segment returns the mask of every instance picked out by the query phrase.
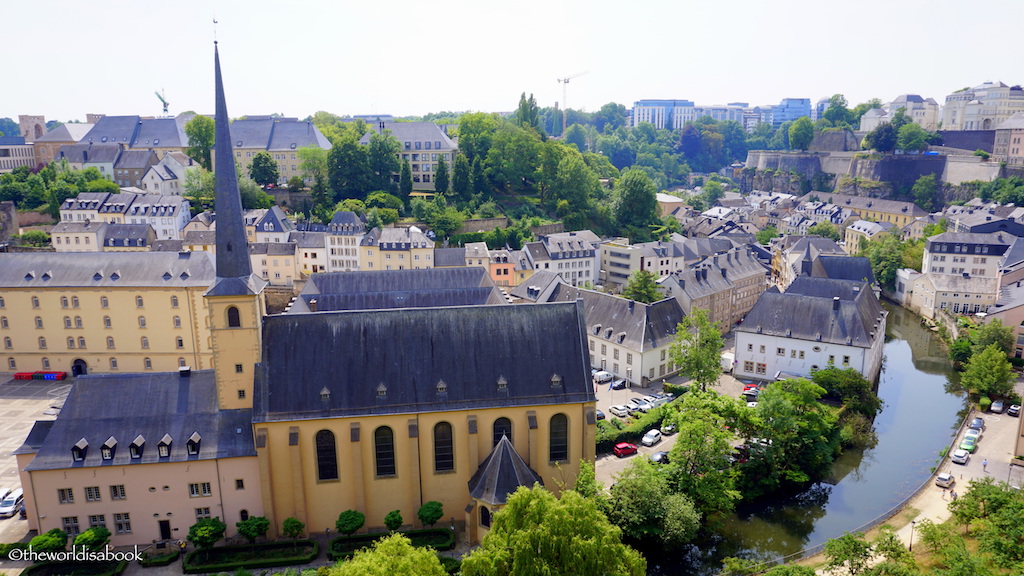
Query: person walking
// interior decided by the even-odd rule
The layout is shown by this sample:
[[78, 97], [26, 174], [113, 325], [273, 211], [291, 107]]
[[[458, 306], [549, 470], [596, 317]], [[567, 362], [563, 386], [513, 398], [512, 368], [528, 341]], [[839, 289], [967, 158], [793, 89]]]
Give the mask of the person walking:
[[987, 472], [987, 466], [988, 462], [987, 459], [983, 459], [982, 463], [983, 467], [983, 472]]

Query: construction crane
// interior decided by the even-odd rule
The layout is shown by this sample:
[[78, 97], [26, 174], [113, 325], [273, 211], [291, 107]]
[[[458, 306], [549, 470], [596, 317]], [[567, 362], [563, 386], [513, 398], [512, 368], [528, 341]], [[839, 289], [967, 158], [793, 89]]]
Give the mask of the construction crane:
[[566, 123], [568, 107], [566, 103], [566, 89], [569, 82], [571, 80], [589, 73], [589, 71], [585, 71], [556, 80], [563, 85], [563, 98], [562, 105], [563, 109], [562, 134], [564, 134], [566, 127]]
[[156, 91], [155, 94], [163, 105], [163, 113], [168, 114], [169, 107], [169, 103], [165, 98], [163, 89], [160, 91]]

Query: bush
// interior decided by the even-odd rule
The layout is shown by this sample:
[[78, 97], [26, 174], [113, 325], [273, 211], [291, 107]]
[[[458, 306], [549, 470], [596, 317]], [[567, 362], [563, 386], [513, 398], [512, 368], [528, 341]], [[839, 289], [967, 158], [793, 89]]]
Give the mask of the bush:
[[438, 554], [438, 558], [442, 566], [449, 575], [457, 575], [461, 573], [461, 565], [462, 563], [460, 559], [445, 556]]
[[[399, 533], [408, 538], [414, 547], [429, 547], [435, 550], [449, 550], [455, 548], [455, 533], [449, 529], [436, 528], [438, 529], [428, 529], [401, 531]], [[378, 540], [387, 537], [390, 533], [374, 533], [361, 535], [347, 538], [339, 537], [332, 540], [328, 546], [328, 556], [333, 561], [350, 558], [356, 551], [371, 545]]]
[[241, 568], [253, 568], [287, 566], [310, 563], [319, 555], [319, 543], [308, 539], [294, 542], [274, 542], [236, 546], [227, 546], [198, 549], [185, 556], [183, 571], [188, 574], [224, 572]]
[[685, 393], [689, 391], [689, 386], [683, 385], [679, 385], [668, 382], [664, 382], [663, 385], [663, 392], [671, 395], [674, 397], [680, 396]]
[[305, 527], [304, 523], [293, 517], [288, 517], [283, 521], [282, 532], [285, 537], [293, 538], [294, 539], [301, 535]]
[[664, 406], [659, 406], [635, 418], [631, 422], [620, 429], [615, 423], [618, 420], [613, 418], [611, 425], [599, 423], [599, 427], [596, 439], [598, 453], [610, 452], [613, 446], [620, 442], [637, 442], [648, 430], [660, 426], [665, 414]]
[[180, 555], [180, 550], [176, 548], [162, 554], [158, 555], [146, 553], [139, 560], [139, 564], [145, 567], [157, 567], [170, 565], [178, 559]]
[[0, 543], [0, 560], [4, 559], [8, 559], [8, 552], [15, 549], [20, 550], [27, 550], [29, 545], [26, 543], [22, 543]]
[[226, 524], [218, 518], [206, 518], [199, 520], [193, 525], [190, 528], [186, 539], [191, 542], [196, 546], [200, 548], [207, 548], [211, 547], [219, 540], [224, 537], [227, 528]]
[[417, 514], [420, 521], [426, 525], [432, 526], [444, 516], [442, 503], [435, 501], [428, 501], [421, 506]]
[[22, 572], [22, 576], [118, 576], [123, 573], [127, 566], [127, 561], [120, 562], [82, 563], [52, 562], [45, 562], [34, 564]]
[[983, 412], [987, 412], [992, 404], [992, 400], [987, 396], [983, 396], [979, 398], [979, 409]]
[[360, 512], [353, 510], [346, 510], [340, 514], [336, 523], [336, 528], [339, 533], [350, 536], [361, 528], [365, 522], [365, 515]]
[[385, 526], [392, 532], [398, 530], [404, 522], [404, 520], [399, 510], [393, 510], [386, 515], [384, 519]]

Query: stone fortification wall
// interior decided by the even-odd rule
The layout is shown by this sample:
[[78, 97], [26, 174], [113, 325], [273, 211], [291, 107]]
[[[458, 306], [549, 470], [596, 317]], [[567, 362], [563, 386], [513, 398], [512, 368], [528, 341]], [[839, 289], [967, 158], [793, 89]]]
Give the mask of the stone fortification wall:
[[834, 152], [847, 152], [860, 150], [860, 141], [851, 130], [831, 130], [829, 131], [821, 131], [816, 134], [809, 148], [811, 151]]
[[990, 161], [985, 161], [976, 156], [951, 156], [946, 158], [946, 165], [941, 180], [951, 185], [958, 185], [965, 182], [978, 181], [991, 181], [1001, 176], [1002, 168], [998, 162]]
[[933, 173], [937, 178], [941, 178], [945, 167], [946, 158], [941, 156], [909, 155], [888, 155], [880, 157], [872, 156], [865, 158], [853, 158], [848, 176], [869, 180], [884, 182], [892, 185], [894, 189], [908, 188], [914, 184], [919, 177]]
[[14, 202], [10, 201], [0, 202], [0, 242], [4, 242], [9, 241], [10, 237], [18, 233], [18, 225], [19, 227], [18, 214]]
[[939, 131], [943, 141], [943, 145], [947, 147], [958, 148], [968, 150], [974, 150], [981, 149], [991, 153], [994, 151], [995, 130], [976, 130], [972, 131]]

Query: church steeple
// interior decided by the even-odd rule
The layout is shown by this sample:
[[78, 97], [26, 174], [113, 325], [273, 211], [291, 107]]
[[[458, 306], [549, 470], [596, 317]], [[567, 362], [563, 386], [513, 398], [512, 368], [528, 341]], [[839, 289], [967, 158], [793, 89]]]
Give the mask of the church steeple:
[[215, 41], [215, 82], [216, 88], [215, 147], [216, 269], [216, 282], [204, 295], [208, 304], [219, 405], [222, 409], [250, 408], [255, 367], [260, 361], [262, 335], [261, 330], [265, 307], [261, 293], [268, 283], [252, 273], [246, 238], [244, 221], [229, 128], [229, 119], [223, 87], [218, 49]]

